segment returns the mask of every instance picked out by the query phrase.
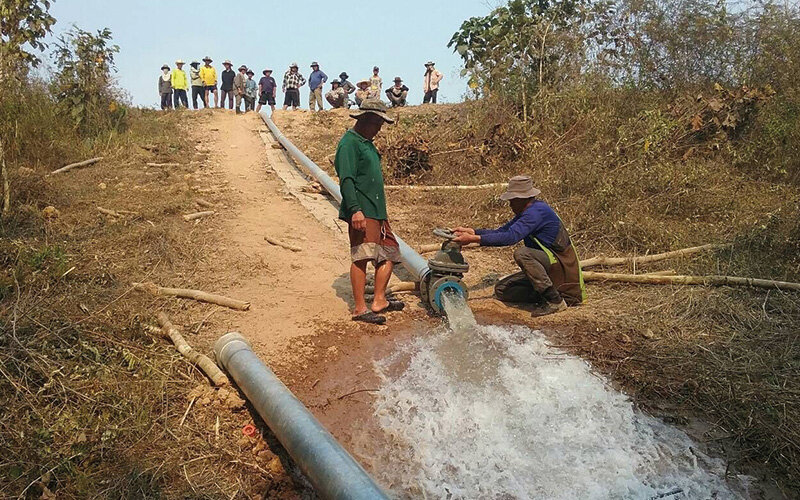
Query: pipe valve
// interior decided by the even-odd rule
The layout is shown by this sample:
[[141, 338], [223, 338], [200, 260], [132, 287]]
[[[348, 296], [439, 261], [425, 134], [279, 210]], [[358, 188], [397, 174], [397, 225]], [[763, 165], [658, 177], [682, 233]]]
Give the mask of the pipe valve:
[[420, 291], [423, 302], [428, 304], [435, 313], [443, 314], [442, 296], [445, 292], [458, 293], [466, 299], [468, 295], [468, 291], [462, 280], [463, 276], [469, 269], [469, 264], [464, 260], [459, 243], [452, 241], [455, 236], [449, 229], [436, 229], [433, 233], [437, 236], [445, 239], [440, 250], [428, 261], [428, 271], [420, 281]]

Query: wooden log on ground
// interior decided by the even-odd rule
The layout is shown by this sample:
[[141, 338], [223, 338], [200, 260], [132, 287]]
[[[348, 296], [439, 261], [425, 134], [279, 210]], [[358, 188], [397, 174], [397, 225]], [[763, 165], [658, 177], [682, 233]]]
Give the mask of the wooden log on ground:
[[181, 164], [179, 163], [147, 163], [145, 164], [149, 167], [174, 167], [181, 166]]
[[671, 284], [717, 286], [747, 286], [770, 289], [800, 291], [800, 283], [787, 282], [753, 278], [714, 275], [706, 276], [640, 274], [640, 275], [583, 271], [584, 281], [610, 281], [632, 283], [655, 284]]
[[172, 296], [191, 299], [203, 302], [215, 304], [238, 310], [247, 311], [250, 307], [250, 303], [215, 294], [204, 292], [199, 290], [161, 287], [153, 283], [132, 283], [134, 289], [148, 292], [154, 295], [168, 296]]
[[187, 360], [201, 369], [211, 380], [214, 386], [220, 386], [229, 384], [229, 379], [210, 358], [194, 350], [186, 341], [180, 332], [170, 321], [167, 315], [163, 312], [159, 312], [157, 316], [163, 335], [170, 339], [176, 348]]
[[272, 245], [281, 247], [290, 250], [294, 252], [301, 252], [302, 248], [297, 247], [274, 238], [268, 236], [264, 236], [264, 240]]
[[385, 186], [385, 190], [402, 190], [425, 191], [452, 190], [474, 190], [506, 187], [508, 183], [486, 183], [488, 184], [472, 185], [389, 185]]
[[603, 265], [610, 266], [630, 263], [638, 265], [641, 264], [655, 262], [672, 258], [691, 255], [702, 252], [725, 247], [729, 245], [708, 244], [695, 247], [686, 248], [678, 250], [656, 254], [637, 256], [615, 257], [598, 256], [583, 260], [580, 263], [583, 269], [590, 267]]
[[[434, 244], [426, 244], [419, 246], [419, 253], [427, 253], [437, 251], [441, 249], [442, 245], [441, 243], [436, 243]], [[465, 249], [471, 249], [478, 248], [481, 246], [476, 243], [472, 243], [462, 246], [462, 250]]]
[[82, 167], [90, 165], [98, 162], [105, 157], [96, 157], [90, 159], [79, 162], [73, 163], [52, 171], [49, 175], [53, 175], [66, 172], [73, 169]]
[[183, 218], [186, 221], [190, 221], [198, 219], [216, 214], [216, 212], [214, 211], [202, 211], [200, 212], [184, 215]]

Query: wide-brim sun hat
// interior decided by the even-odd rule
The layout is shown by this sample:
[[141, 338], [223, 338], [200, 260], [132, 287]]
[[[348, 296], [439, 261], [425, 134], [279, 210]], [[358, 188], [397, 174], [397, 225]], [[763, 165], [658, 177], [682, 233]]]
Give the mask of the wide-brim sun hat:
[[401, 77], [397, 76], [399, 77], [395, 77], [393, 81], [396, 82], [401, 82], [403, 81]]
[[170, 69], [170, 67], [166, 64], [165, 64], [159, 69]]
[[263, 69], [262, 74], [267, 75], [265, 74], [270, 73], [274, 70], [268, 68], [264, 70]]
[[366, 79], [364, 79], [356, 83], [357, 86], [365, 85], [369, 86], [370, 85], [370, 81]]
[[252, 70], [248, 69], [246, 72], [247, 75], [254, 75], [254, 72]]
[[294, 62], [290, 64], [289, 68], [299, 68], [298, 64], [295, 62]]
[[209, 57], [211, 56], [207, 56], [202, 60], [205, 62], [213, 62], [213, 59]]
[[436, 64], [432, 61], [429, 61], [425, 63], [425, 66], [433, 66]]
[[509, 181], [506, 192], [500, 195], [500, 199], [506, 201], [517, 198], [532, 198], [541, 194], [541, 191], [533, 186], [533, 180], [528, 176], [520, 175], [512, 177]]
[[315, 61], [311, 63], [310, 67], [319, 67], [319, 63]]
[[332, 80], [331, 84], [333, 85], [334, 84], [340, 85], [342, 83], [337, 79], [333, 79], [335, 80]]
[[245, 70], [249, 69], [245, 66], [247, 65], [242, 65], [237, 69], [240, 71], [244, 69]]
[[181, 59], [179, 59], [175, 61], [175, 63], [176, 65], [181, 64], [185, 64], [185, 62]]
[[387, 123], [394, 123], [394, 119], [387, 114], [388, 108], [383, 102], [377, 99], [367, 99], [362, 102], [359, 110], [349, 114], [351, 117], [357, 119], [367, 114], [374, 114], [380, 117]]
[[223, 65], [228, 65], [232, 66], [232, 62], [229, 60], [225, 60], [223, 63]]

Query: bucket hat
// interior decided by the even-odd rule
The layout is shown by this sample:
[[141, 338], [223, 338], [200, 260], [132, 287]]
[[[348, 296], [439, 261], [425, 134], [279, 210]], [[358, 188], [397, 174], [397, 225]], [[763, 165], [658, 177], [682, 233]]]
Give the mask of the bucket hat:
[[319, 67], [319, 63], [315, 61], [313, 61], [310, 66], [311, 67]]
[[273, 70], [269, 68], [268, 68], [264, 70], [263, 69], [262, 74], [266, 75], [268, 72], [272, 72]]
[[520, 175], [512, 177], [509, 181], [506, 192], [500, 195], [500, 199], [506, 201], [517, 198], [532, 198], [541, 194], [541, 191], [533, 186], [532, 179], [528, 176]]
[[331, 84], [335, 84], [339, 85], [341, 84], [340, 80], [336, 79], [332, 80]]
[[203, 61], [206, 62], [213, 62], [213, 59], [209, 57], [211, 56], [207, 56], [203, 58]]
[[296, 62], [292, 62], [294, 63], [291, 63], [289, 67], [292, 68], [299, 68], [298, 64]]
[[167, 64], [163, 64], [161, 68], [159, 69], [170, 69], [170, 68]]
[[230, 60], [225, 60], [223, 63], [223, 65], [231, 65], [232, 67], [232, 64]]
[[345, 72], [341, 72], [343, 73], [340, 73], [339, 77], [345, 80], [349, 78], [349, 75]]
[[246, 65], [242, 65], [237, 69], [239, 70], [243, 70], [244, 68], [245, 72], [248, 68], [247, 69]]
[[433, 66], [436, 64], [432, 61], [429, 61], [425, 63], [425, 66]]
[[395, 77], [393, 81], [396, 82], [401, 82], [403, 81], [401, 77], [397, 76], [398, 77]]
[[197, 61], [192, 61], [190, 64], [190, 66], [195, 67], [195, 68], [201, 64]]
[[362, 102], [359, 110], [350, 114], [351, 117], [357, 119], [365, 114], [372, 113], [382, 118], [386, 123], [394, 123], [394, 120], [387, 114], [388, 108], [383, 102], [377, 99], [367, 99]]
[[247, 75], [254, 75], [254, 72], [250, 69], [249, 68], [246, 72]]

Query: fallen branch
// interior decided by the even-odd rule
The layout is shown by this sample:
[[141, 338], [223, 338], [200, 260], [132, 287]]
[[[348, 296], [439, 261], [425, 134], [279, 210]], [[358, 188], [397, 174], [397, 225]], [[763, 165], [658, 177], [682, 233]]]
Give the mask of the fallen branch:
[[580, 261], [581, 268], [585, 268], [603, 265], [611, 266], [624, 264], [628, 263], [639, 264], [654, 262], [676, 257], [691, 255], [705, 251], [722, 248], [729, 245], [706, 244], [701, 246], [693, 247], [657, 254], [639, 256], [615, 257], [598, 256]]
[[471, 190], [495, 188], [502, 187], [506, 187], [508, 183], [487, 183], [489, 184], [471, 185], [389, 185], [385, 186], [385, 190], [406, 190], [425, 191], [448, 190]]
[[182, 165], [179, 163], [147, 163], [145, 164], [149, 167], [176, 167]]
[[82, 167], [90, 165], [98, 162], [104, 158], [103, 156], [94, 158], [75, 163], [69, 164], [65, 166], [51, 172], [50, 175], [53, 175], [66, 172], [73, 169]]
[[216, 212], [214, 211], [204, 211], [200, 212], [184, 215], [183, 218], [186, 221], [190, 221], [198, 219], [216, 214]]
[[584, 271], [583, 276], [585, 281], [608, 281], [650, 284], [672, 284], [718, 286], [750, 286], [759, 288], [800, 291], [800, 283], [796, 283], [753, 278], [714, 275], [708, 276], [670, 275], [640, 274], [640, 275]]
[[[170, 339], [177, 349], [188, 361], [197, 366], [211, 379], [213, 385], [218, 386], [229, 384], [228, 378], [212, 360], [208, 357], [195, 351], [185, 340], [179, 331], [170, 321], [167, 315], [163, 312], [159, 312], [157, 316], [158, 321], [161, 326], [163, 334]], [[192, 405], [190, 404], [186, 411], [187, 415]], [[183, 418], [180, 424], [183, 425]]]
[[199, 206], [205, 208], [216, 208], [216, 204], [210, 202], [202, 198], [196, 198], [195, 203]]
[[273, 238], [269, 236], [264, 236], [264, 240], [272, 245], [281, 247], [290, 250], [294, 252], [301, 252], [302, 250], [301, 248], [285, 243], [279, 240]]
[[99, 212], [103, 214], [112, 216], [117, 217], [121, 216], [121, 214], [113, 210], [108, 209], [101, 207], [97, 206], [99, 207], [96, 207]]
[[[441, 249], [442, 245], [440, 242], [436, 244], [427, 244], [419, 246], [419, 253], [427, 253], [437, 251]], [[479, 248], [481, 246], [476, 243], [469, 243], [469, 244], [462, 246], [462, 250], [467, 249]]]
[[140, 291], [145, 291], [154, 295], [169, 296], [173, 296], [181, 298], [186, 298], [208, 303], [216, 304], [238, 310], [247, 310], [251, 307], [249, 302], [242, 301], [223, 296], [192, 289], [170, 288], [162, 287], [152, 283], [132, 283], [133, 288]]

